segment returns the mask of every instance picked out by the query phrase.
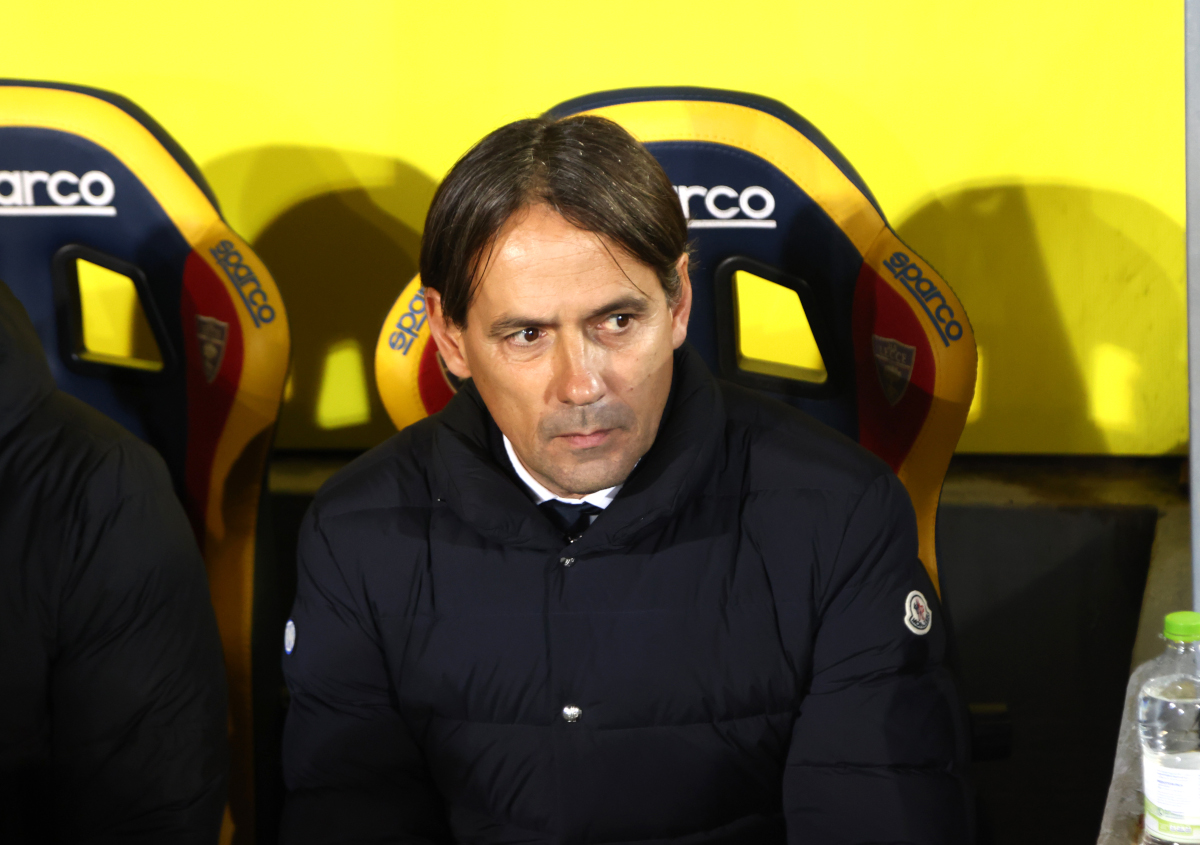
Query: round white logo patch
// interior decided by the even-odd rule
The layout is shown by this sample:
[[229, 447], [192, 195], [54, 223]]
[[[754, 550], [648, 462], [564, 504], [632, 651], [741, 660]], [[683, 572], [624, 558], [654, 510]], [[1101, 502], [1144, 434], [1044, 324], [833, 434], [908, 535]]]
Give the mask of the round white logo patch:
[[284, 635], [284, 649], [286, 654], [290, 655], [294, 648], [296, 636], [296, 628], [293, 621], [290, 618], [286, 623]]
[[908, 594], [905, 601], [905, 613], [904, 620], [905, 624], [914, 634], [921, 635], [928, 633], [932, 620], [932, 609], [922, 592], [915, 590]]

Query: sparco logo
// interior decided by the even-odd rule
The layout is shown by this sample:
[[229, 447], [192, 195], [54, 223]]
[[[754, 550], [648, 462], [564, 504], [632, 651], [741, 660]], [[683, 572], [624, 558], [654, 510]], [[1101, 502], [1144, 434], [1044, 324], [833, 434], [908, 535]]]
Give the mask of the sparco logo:
[[407, 310], [399, 317], [389, 338], [389, 346], [394, 350], [399, 351], [406, 357], [412, 346], [413, 342], [419, 337], [419, 333], [426, 323], [426, 309], [424, 293], [424, 288], [420, 288], [409, 302]]
[[890, 258], [884, 260], [883, 264], [920, 304], [930, 318], [945, 346], [961, 338], [963, 334], [962, 325], [956, 319], [955, 313], [947, 303], [945, 297], [932, 280], [924, 276], [921, 268], [913, 262], [909, 256], [897, 250]]
[[269, 304], [267, 296], [252, 268], [245, 264], [242, 256], [231, 241], [223, 240], [214, 248], [210, 252], [238, 291], [253, 321], [256, 328], [273, 321], [275, 314], [273, 307]]
[[[690, 228], [740, 228], [775, 229], [777, 224], [771, 217], [776, 205], [775, 199], [770, 191], [760, 186], [750, 186], [739, 192], [728, 186], [720, 185], [712, 187], [678, 185], [674, 187], [679, 196], [685, 218]], [[708, 212], [711, 218], [692, 219], [693, 199], [701, 199], [700, 207]]]
[[55, 172], [23, 171], [0, 171], [0, 216], [115, 216], [117, 212], [112, 203], [115, 193], [115, 186], [112, 179], [103, 171], [93, 170], [79, 176], [64, 170]]

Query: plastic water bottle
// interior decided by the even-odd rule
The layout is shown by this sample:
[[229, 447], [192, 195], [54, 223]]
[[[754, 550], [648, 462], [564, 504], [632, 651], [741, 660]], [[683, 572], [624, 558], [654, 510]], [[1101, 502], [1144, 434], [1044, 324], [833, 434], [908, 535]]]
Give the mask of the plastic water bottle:
[[1163, 634], [1168, 644], [1163, 655], [1154, 662], [1155, 674], [1141, 685], [1138, 700], [1138, 727], [1142, 750], [1142, 780], [1144, 803], [1143, 845], [1173, 845], [1177, 843], [1200, 843], [1200, 613], [1182, 611], [1166, 615]]

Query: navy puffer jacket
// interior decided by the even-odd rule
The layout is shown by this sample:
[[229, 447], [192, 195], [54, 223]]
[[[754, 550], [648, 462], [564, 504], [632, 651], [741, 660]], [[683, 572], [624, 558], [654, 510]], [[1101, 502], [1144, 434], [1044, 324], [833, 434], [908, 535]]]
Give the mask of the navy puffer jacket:
[[794, 409], [715, 380], [686, 345], [676, 356], [672, 391], [657, 440], [611, 504], [576, 543], [568, 542], [526, 495], [505, 457], [499, 432], [469, 382], [442, 413], [410, 427], [330, 479], [307, 514], [300, 541], [298, 590], [284, 663], [291, 699], [285, 735], [286, 842], [643, 843], [962, 843], [969, 839], [960, 705], [944, 662], [946, 639], [933, 589], [917, 557], [916, 523], [906, 491], [884, 463]]

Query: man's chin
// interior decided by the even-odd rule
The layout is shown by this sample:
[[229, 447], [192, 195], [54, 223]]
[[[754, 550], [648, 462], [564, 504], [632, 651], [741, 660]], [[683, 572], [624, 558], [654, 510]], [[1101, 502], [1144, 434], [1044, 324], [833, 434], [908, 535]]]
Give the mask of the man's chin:
[[632, 463], [628, 469], [624, 468], [627, 462], [613, 455], [610, 450], [605, 450], [605, 455], [594, 454], [594, 450], [579, 450], [582, 454], [577, 453], [570, 456], [571, 460], [556, 462], [550, 473], [544, 473], [560, 489], [566, 491], [573, 496], [582, 496], [618, 485], [624, 482], [632, 468]]

